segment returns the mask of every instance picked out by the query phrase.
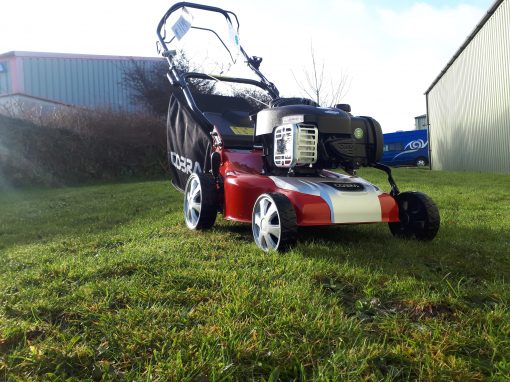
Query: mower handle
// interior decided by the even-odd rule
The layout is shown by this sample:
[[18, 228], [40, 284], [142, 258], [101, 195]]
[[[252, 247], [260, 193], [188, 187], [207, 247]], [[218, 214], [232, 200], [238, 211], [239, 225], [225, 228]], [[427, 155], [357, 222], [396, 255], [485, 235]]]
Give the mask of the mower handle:
[[182, 74], [182, 78], [186, 80], [189, 78], [194, 78], [208, 80], [219, 80], [225, 82], [229, 82], [243, 84], [252, 85], [260, 88], [270, 93], [271, 95], [271, 88], [264, 83], [260, 81], [249, 79], [235, 77], [231, 77], [220, 75], [211, 75], [203, 73], [195, 72], [190, 72]]
[[165, 36], [162, 35], [161, 32], [169, 16], [176, 11], [180, 9], [185, 7], [198, 9], [208, 11], [216, 12], [222, 14], [230, 24], [234, 27], [231, 19], [229, 15], [232, 15], [235, 19], [237, 26], [236, 28], [238, 33], [239, 26], [239, 22], [236, 14], [230, 11], [227, 11], [217, 7], [187, 2], [178, 2], [170, 7], [160, 21], [157, 28], [157, 33], [159, 41], [166, 52], [167, 49], [165, 40]]
[[[166, 35], [162, 35], [162, 30], [169, 16], [176, 11], [185, 7], [214, 12], [219, 13], [224, 16], [228, 23], [234, 28], [231, 17], [232, 15], [235, 20], [237, 26], [235, 28], [237, 33], [239, 33], [239, 21], [237, 15], [233, 12], [222, 9], [217, 7], [188, 2], [178, 2], [170, 7], [159, 22], [157, 29], [158, 40], [163, 50], [161, 55], [168, 60], [172, 70], [171, 58], [172, 54], [168, 49], [166, 40], [165, 42]], [[258, 84], [263, 84], [262, 88], [270, 93], [273, 98], [279, 97], [279, 92], [275, 85], [266, 78], [259, 69], [260, 64], [262, 60], [260, 57], [250, 57], [240, 44], [239, 46], [239, 50], [244, 57], [248, 66], [260, 78], [261, 82], [257, 82], [257, 86], [261, 86]], [[223, 41], [216, 32], [210, 29], [197, 27], [193, 27], [191, 28], [206, 30], [215, 34], [232, 58], [232, 54]], [[178, 73], [172, 72], [170, 78], [172, 83], [180, 83]]]

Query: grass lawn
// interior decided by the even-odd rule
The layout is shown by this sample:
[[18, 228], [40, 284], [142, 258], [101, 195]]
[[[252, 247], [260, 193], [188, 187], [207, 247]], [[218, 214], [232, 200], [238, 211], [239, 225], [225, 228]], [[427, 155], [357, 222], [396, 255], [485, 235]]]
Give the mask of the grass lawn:
[[[418, 190], [428, 193], [439, 206], [443, 226], [433, 242], [416, 242], [393, 239], [386, 224], [342, 226], [301, 230], [298, 246], [284, 255], [260, 252], [252, 241], [250, 226], [218, 220], [211, 232], [191, 232], [184, 226], [182, 214], [182, 195], [173, 190], [168, 181], [94, 185], [74, 188], [36, 189], [0, 193], [0, 380], [151, 380], [168, 381], [263, 380], [372, 381], [409, 380], [437, 381], [510, 380], [510, 175], [436, 172], [413, 169], [396, 169], [395, 174], [400, 190]], [[383, 172], [364, 170], [360, 174], [388, 191]]]

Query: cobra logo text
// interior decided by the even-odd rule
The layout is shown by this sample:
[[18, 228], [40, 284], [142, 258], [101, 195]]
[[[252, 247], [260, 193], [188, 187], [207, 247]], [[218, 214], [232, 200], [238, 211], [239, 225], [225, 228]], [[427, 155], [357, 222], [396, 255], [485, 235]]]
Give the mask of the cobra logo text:
[[180, 171], [186, 174], [197, 173], [203, 172], [198, 162], [194, 162], [190, 159], [180, 155], [174, 152], [170, 152], [170, 157], [172, 165]]

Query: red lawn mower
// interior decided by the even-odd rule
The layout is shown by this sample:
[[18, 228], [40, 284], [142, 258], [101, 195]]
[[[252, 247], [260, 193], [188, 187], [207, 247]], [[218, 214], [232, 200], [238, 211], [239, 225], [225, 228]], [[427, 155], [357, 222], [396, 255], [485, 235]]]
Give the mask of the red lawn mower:
[[[207, 229], [213, 226], [218, 212], [226, 219], [251, 224], [255, 243], [262, 250], [285, 251], [297, 241], [298, 227], [388, 222], [391, 233], [398, 237], [431, 240], [436, 236], [440, 223], [438, 208], [428, 196], [419, 192], [400, 192], [388, 167], [379, 163], [383, 149], [383, 135], [379, 123], [371, 117], [352, 116], [349, 105], [343, 104], [332, 107], [321, 107], [309, 98], [280, 98], [278, 89], [259, 70], [262, 58], [248, 55], [239, 43], [239, 22], [235, 13], [215, 7], [185, 2], [174, 4], [165, 14], [157, 27], [159, 51], [169, 64], [168, 78], [172, 87], [167, 123], [168, 155], [173, 185], [184, 193], [184, 216], [186, 224], [192, 230]], [[257, 78], [251, 79], [208, 74], [183, 69], [176, 61], [178, 51], [169, 49], [171, 45], [182, 40], [191, 32], [208, 33], [217, 38], [232, 60], [236, 50]], [[200, 92], [200, 80], [255, 87], [266, 94], [269, 101], [255, 107], [249, 94], [223, 95], [212, 91]], [[355, 174], [361, 166], [370, 166], [384, 171], [387, 175], [391, 190], [388, 194]], [[227, 27], [229, 41], [223, 40], [218, 32], [195, 22], [194, 12], [210, 13], [220, 17]], [[340, 174], [330, 169], [344, 170]]]

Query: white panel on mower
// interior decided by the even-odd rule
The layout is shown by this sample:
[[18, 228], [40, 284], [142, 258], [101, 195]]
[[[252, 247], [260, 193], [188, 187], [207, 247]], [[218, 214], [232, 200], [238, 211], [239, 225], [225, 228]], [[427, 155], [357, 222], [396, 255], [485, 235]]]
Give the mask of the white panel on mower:
[[284, 168], [291, 168], [295, 166], [311, 165], [317, 162], [317, 152], [318, 130], [314, 125], [300, 124], [285, 124], [275, 128], [274, 133], [274, 162], [277, 167]]
[[[278, 188], [321, 197], [329, 206], [331, 213], [331, 222], [335, 224], [348, 223], [364, 223], [381, 222], [382, 218], [381, 205], [378, 196], [382, 194], [382, 191], [372, 184], [361, 178], [338, 174], [338, 177], [317, 178], [293, 177], [280, 177], [272, 176], [270, 177]], [[344, 185], [347, 184], [346, 189], [351, 185], [362, 185], [363, 191], [342, 191], [335, 188], [328, 184], [334, 182]]]

